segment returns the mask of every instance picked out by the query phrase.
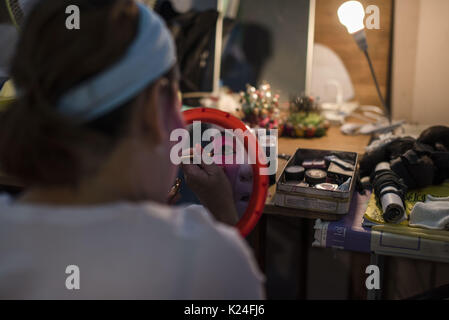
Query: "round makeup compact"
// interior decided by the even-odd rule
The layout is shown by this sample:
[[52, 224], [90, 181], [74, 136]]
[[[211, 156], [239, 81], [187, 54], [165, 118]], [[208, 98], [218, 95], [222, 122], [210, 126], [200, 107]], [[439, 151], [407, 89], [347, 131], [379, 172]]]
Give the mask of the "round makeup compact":
[[[244, 152], [248, 153], [251, 148], [255, 148], [256, 155], [254, 163], [250, 164], [252, 175], [252, 189], [246, 209], [236, 226], [242, 236], [246, 237], [256, 225], [262, 215], [268, 192], [269, 180], [267, 175], [262, 173], [268, 170], [267, 161], [265, 154], [257, 138], [252, 134], [245, 134], [250, 131], [247, 126], [239, 119], [230, 114], [216, 109], [204, 108], [194, 108], [183, 112], [184, 120], [187, 126], [192, 125], [192, 130], [195, 130], [192, 124], [196, 121], [201, 122], [200, 129], [205, 124], [220, 128], [220, 133], [227, 129], [231, 129], [231, 136], [238, 138], [243, 131], [244, 141], [241, 142], [244, 146]], [[235, 183], [233, 192], [246, 192], [240, 184], [238, 188]], [[234, 161], [235, 154], [231, 154], [230, 159]], [[200, 137], [204, 132], [200, 131]], [[221, 150], [226, 154], [226, 150]], [[239, 201], [240, 204], [245, 201]]]
[[325, 171], [317, 169], [310, 169], [305, 172], [305, 181], [311, 185], [315, 185], [319, 184], [324, 183], [326, 182], [327, 174]]
[[334, 184], [326, 183], [322, 183], [315, 186], [318, 189], [323, 190], [334, 191], [338, 189], [338, 185]]
[[297, 181], [299, 182], [303, 180], [304, 178], [305, 171], [304, 167], [300, 166], [290, 166], [285, 169], [285, 177], [287, 181]]

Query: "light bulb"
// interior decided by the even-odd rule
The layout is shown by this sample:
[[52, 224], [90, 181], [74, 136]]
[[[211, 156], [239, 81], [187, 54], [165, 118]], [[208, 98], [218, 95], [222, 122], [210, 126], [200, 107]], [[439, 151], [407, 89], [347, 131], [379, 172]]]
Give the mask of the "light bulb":
[[365, 12], [363, 7], [361, 3], [357, 1], [347, 1], [340, 6], [338, 10], [338, 16], [340, 21], [347, 29], [350, 34], [353, 34], [359, 31], [364, 29], [364, 22]]

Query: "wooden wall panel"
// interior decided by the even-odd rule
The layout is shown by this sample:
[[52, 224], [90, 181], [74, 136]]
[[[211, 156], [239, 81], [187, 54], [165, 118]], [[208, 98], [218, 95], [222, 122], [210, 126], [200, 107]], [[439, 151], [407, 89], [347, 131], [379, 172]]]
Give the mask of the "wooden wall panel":
[[[355, 99], [364, 105], [375, 105], [380, 106], [380, 102], [370, 72], [368, 64], [364, 55], [359, 49], [352, 36], [348, 34], [346, 28], [338, 21], [337, 11], [339, 7], [346, 0], [316, 0], [315, 29], [315, 42], [320, 43], [329, 47], [337, 53], [343, 61], [351, 77], [355, 90]], [[377, 5], [380, 10], [380, 30], [366, 30], [369, 48], [369, 52], [380, 84], [382, 93], [386, 96], [389, 73], [389, 62], [391, 49], [390, 40], [392, 28], [391, 16], [393, 8], [393, 0], [360, 0], [365, 8], [369, 5]]]

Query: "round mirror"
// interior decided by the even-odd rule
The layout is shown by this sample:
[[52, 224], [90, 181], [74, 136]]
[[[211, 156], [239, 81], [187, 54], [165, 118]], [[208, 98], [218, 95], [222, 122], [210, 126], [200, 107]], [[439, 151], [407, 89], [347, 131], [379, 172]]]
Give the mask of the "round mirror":
[[[250, 131], [243, 122], [230, 114], [215, 109], [197, 108], [182, 112], [184, 117], [189, 135], [189, 144], [183, 148], [185, 150], [196, 145], [200, 141], [203, 157], [200, 161], [212, 162], [222, 167], [233, 189], [233, 198], [239, 218], [237, 226], [242, 236], [247, 236], [254, 227], [262, 214], [269, 184], [269, 179], [266, 173], [267, 159], [255, 136]], [[182, 170], [178, 176], [181, 180], [180, 193], [181, 197], [180, 202], [185, 203], [199, 203], [195, 196], [185, 183]], [[206, 160], [204, 155], [210, 156]]]

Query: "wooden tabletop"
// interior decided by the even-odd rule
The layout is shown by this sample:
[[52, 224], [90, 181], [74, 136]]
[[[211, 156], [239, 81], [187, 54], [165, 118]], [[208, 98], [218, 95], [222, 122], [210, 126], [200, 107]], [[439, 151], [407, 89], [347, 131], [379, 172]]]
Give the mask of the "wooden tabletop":
[[[298, 148], [316, 149], [340, 151], [356, 152], [362, 156], [370, 140], [370, 136], [363, 135], [349, 136], [342, 134], [339, 127], [330, 127], [326, 136], [321, 138], [304, 139], [282, 138], [279, 139], [278, 150], [279, 154], [284, 154], [293, 155]], [[332, 221], [339, 220], [343, 215], [315, 212], [304, 210], [275, 206], [273, 202], [276, 186], [274, 185], [269, 188], [269, 193], [264, 210], [264, 214], [290, 216], [302, 218], [317, 219]], [[279, 176], [287, 162], [287, 161], [280, 159], [278, 160], [277, 178]]]

